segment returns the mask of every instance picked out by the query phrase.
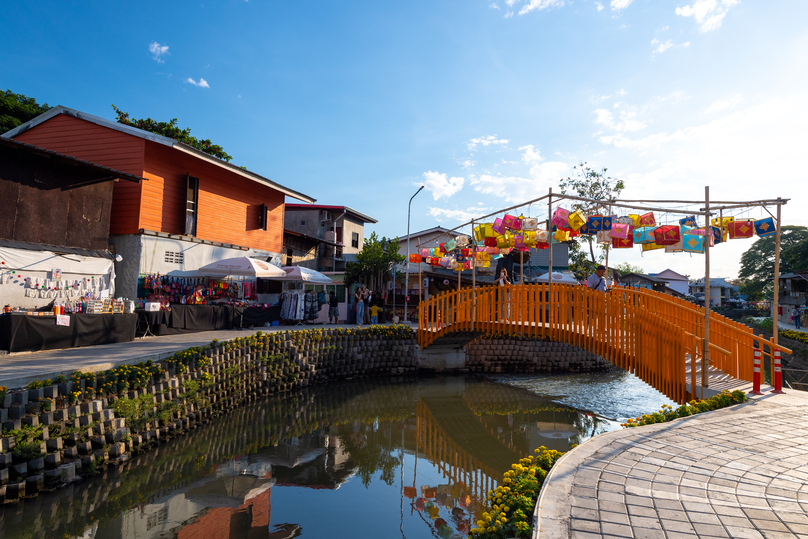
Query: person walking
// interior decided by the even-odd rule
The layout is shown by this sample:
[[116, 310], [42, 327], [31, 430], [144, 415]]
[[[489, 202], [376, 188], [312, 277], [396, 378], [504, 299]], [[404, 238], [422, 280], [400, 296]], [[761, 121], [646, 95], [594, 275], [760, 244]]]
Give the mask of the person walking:
[[362, 325], [364, 318], [365, 307], [364, 300], [364, 288], [361, 286], [356, 289], [355, 295], [356, 322], [356, 325]]
[[330, 295], [329, 304], [329, 320], [332, 324], [336, 325], [338, 323], [339, 313], [339, 303], [337, 297], [336, 292], [334, 292]]
[[593, 274], [589, 276], [586, 282], [587, 286], [592, 289], [597, 291], [606, 292], [606, 282], [605, 277], [606, 269], [604, 265], [599, 265]]
[[801, 327], [801, 313], [800, 309], [796, 306], [794, 306], [791, 314], [793, 318], [795, 326], [795, 329], [800, 329]]

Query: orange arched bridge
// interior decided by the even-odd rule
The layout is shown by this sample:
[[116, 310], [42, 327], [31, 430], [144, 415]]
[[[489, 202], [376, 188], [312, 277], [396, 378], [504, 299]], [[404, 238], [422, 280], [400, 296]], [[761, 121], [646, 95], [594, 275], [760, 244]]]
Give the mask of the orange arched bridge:
[[[753, 380], [755, 347], [770, 343], [755, 336], [751, 328], [717, 313], [710, 313], [708, 370], [703, 369], [705, 322], [704, 308], [666, 294], [639, 288], [615, 287], [605, 294], [579, 285], [543, 284], [490, 286], [446, 292], [420, 303], [418, 340], [422, 349], [443, 342], [461, 343], [482, 335], [500, 333], [566, 343], [589, 351], [632, 373], [674, 401], [684, 403], [690, 398], [703, 396], [705, 387], [733, 388]], [[791, 353], [789, 349], [778, 346], [781, 351]]]

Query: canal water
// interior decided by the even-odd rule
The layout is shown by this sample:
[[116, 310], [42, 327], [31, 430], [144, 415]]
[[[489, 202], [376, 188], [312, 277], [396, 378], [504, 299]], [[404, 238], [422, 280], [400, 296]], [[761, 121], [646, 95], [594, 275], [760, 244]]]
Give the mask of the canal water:
[[365, 380], [309, 388], [293, 395], [267, 399], [244, 407], [138, 457], [126, 465], [68, 487], [0, 509], [0, 536], [7, 539], [53, 537], [98, 538], [258, 539], [302, 537], [354, 538], [359, 537], [449, 538], [464, 537], [482, 510], [485, 494], [511, 465], [540, 445], [563, 451], [600, 433], [619, 428], [621, 420], [656, 410], [669, 400], [628, 373], [616, 372], [575, 375], [499, 375], [494, 378], [444, 376]]

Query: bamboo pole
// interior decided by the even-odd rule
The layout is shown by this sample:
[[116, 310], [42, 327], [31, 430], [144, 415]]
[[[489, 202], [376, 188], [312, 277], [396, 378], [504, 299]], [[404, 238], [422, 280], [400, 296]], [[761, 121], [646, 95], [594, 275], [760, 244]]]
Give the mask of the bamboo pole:
[[477, 256], [476, 258], [477, 250], [477, 243], [474, 234], [474, 218], [471, 222], [472, 230], [472, 235], [470, 236], [472, 244], [472, 321], [471, 328], [473, 332], [475, 329], [476, 316], [477, 306], [476, 274]]
[[780, 258], [781, 236], [781, 205], [777, 204], [777, 220], [776, 225], [775, 248], [774, 273], [773, 298], [772, 305], [773, 335], [773, 342], [776, 346], [778, 342], [779, 326], [779, 315], [778, 311], [779, 303], [779, 280]]
[[[705, 238], [705, 244], [704, 248], [705, 252], [705, 310], [704, 333], [704, 338], [702, 360], [702, 388], [709, 388], [709, 348], [710, 326], [710, 257], [709, 238]], [[709, 186], [705, 186], [705, 205], [706, 211], [705, 218], [707, 222], [706, 226], [709, 226], [710, 217]]]
[[548, 264], [548, 289], [547, 293], [548, 325], [549, 334], [553, 337], [552, 326], [552, 285], [553, 263], [553, 257], [552, 226], [551, 222], [552, 216], [552, 187], [550, 187], [548, 194], [548, 233], [549, 251], [548, 255], [549, 259]]

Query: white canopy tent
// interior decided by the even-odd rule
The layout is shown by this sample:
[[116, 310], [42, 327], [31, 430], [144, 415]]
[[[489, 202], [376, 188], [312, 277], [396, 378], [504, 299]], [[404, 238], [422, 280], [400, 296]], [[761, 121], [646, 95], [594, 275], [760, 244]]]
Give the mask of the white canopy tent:
[[285, 276], [281, 277], [273, 278], [273, 280], [286, 281], [299, 281], [316, 284], [332, 284], [333, 280], [324, 274], [308, 268], [297, 266], [286, 266], [281, 269], [285, 272]]
[[[552, 277], [552, 282], [559, 284], [565, 284], [580, 285], [579, 281], [575, 280], [573, 277], [557, 272], [553, 272]], [[537, 282], [548, 282], [548, 273], [546, 273], [541, 275], [534, 280]]]
[[266, 278], [279, 278], [286, 277], [286, 272], [278, 267], [263, 261], [247, 257], [236, 257], [216, 261], [201, 267], [197, 271], [202, 274], [207, 275], [232, 276]]

